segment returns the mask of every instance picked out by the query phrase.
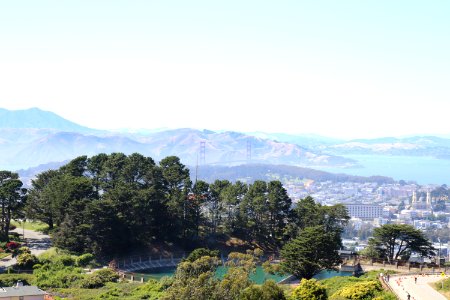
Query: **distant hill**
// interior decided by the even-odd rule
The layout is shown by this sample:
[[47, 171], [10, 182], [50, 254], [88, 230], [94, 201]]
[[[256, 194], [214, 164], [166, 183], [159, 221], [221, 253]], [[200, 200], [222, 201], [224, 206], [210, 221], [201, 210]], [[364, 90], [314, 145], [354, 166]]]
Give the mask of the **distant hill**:
[[147, 145], [138, 142], [122, 136], [110, 136], [105, 137], [69, 132], [51, 132], [44, 136], [38, 135], [37, 139], [31, 141], [10, 143], [6, 142], [0, 145], [0, 166], [11, 166], [7, 169], [24, 169], [51, 162], [56, 162], [69, 160], [81, 155], [86, 155], [91, 156], [100, 153], [122, 152], [126, 154], [137, 152], [147, 155], [151, 154]]
[[354, 140], [327, 145], [321, 148], [324, 152], [335, 155], [350, 155], [354, 154], [361, 155], [374, 155], [372, 154], [383, 155], [412, 156], [427, 156], [444, 159], [450, 159], [450, 139], [442, 138], [431, 136], [415, 136], [417, 137], [398, 138], [390, 137], [374, 139], [362, 139]]
[[[238, 180], [248, 182], [252, 182], [256, 180], [263, 180], [268, 181], [277, 179], [283, 181], [291, 179], [309, 179], [317, 181], [348, 182], [358, 182], [362, 183], [367, 182], [374, 182], [379, 184], [386, 183], [392, 183], [396, 182], [390, 177], [378, 176], [362, 177], [364, 176], [355, 176], [344, 174], [336, 174], [308, 168], [284, 165], [258, 164], [247, 164], [249, 165], [229, 166], [231, 167], [221, 166], [209, 166], [207, 165], [198, 167], [198, 179], [213, 183], [217, 179], [226, 179], [234, 182]], [[191, 167], [191, 177], [195, 179], [195, 167]]]
[[223, 132], [218, 132], [203, 130], [186, 129], [180, 129], [163, 131], [139, 137], [136, 137], [137, 140], [150, 146], [153, 151], [155, 157], [164, 157], [170, 155], [175, 155], [180, 156], [185, 164], [195, 165], [199, 155], [200, 145], [201, 141], [205, 143], [205, 164], [218, 164], [235, 165], [249, 162], [247, 159], [247, 150], [250, 146], [249, 152], [251, 157], [250, 162], [259, 163], [287, 164], [309, 166], [354, 166], [356, 161], [323, 153], [313, 150], [292, 143], [280, 142], [269, 139], [261, 138], [242, 133], [229, 131]]
[[[51, 162], [66, 161], [80, 155], [86, 155], [90, 156], [100, 153], [122, 152], [126, 154], [138, 152], [158, 160], [170, 155], [178, 155], [185, 164], [195, 165], [198, 159], [203, 163], [223, 165], [237, 165], [250, 162], [259, 163], [290, 164], [300, 166], [324, 166], [345, 167], [358, 165], [354, 160], [325, 153], [295, 144], [236, 132], [216, 132], [205, 130], [184, 129], [114, 133], [92, 129], [71, 122], [51, 112], [44, 111], [37, 108], [13, 111], [0, 108], [0, 169], [8, 169], [12, 170], [25, 169]], [[203, 141], [205, 146], [204, 150], [205, 156], [200, 157], [200, 145]]]
[[94, 133], [99, 131], [82, 126], [63, 118], [52, 112], [42, 110], [38, 108], [33, 108], [22, 110], [9, 110], [0, 108], [0, 129], [51, 129], [57, 131], [75, 132], [84, 133]]

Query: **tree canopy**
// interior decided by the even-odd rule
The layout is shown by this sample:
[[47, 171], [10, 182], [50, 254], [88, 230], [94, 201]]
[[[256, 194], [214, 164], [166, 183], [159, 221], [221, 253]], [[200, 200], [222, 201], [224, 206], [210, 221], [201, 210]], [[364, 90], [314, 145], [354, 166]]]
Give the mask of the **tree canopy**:
[[429, 256], [434, 255], [434, 249], [431, 243], [420, 230], [416, 229], [410, 225], [404, 224], [387, 224], [374, 229], [373, 236], [369, 241], [369, 247], [371, 247], [377, 252], [379, 256], [384, 258], [391, 262], [401, 259], [408, 260], [413, 252], [418, 254], [421, 256]]
[[27, 217], [47, 223], [50, 229], [54, 228], [54, 245], [77, 253], [85, 252], [106, 255], [129, 251], [130, 246], [146, 246], [155, 242], [175, 242], [183, 248], [194, 247], [219, 236], [232, 235], [247, 241], [255, 241], [259, 244], [273, 248], [281, 247], [290, 236], [286, 235], [288, 224], [297, 222], [291, 208], [292, 203], [280, 181], [256, 181], [250, 184], [220, 180], [209, 183], [199, 180], [195, 182], [191, 181], [188, 168], [175, 156], [169, 156], [156, 163], [152, 158], [136, 153], [129, 155], [121, 153], [99, 154], [92, 157], [82, 156], [76, 158], [57, 170], [52, 170], [41, 173], [32, 181], [27, 208]]
[[0, 171], [0, 207], [1, 211], [0, 222], [0, 240], [7, 241], [9, 237], [10, 224], [13, 217], [23, 217], [22, 212], [26, 199], [26, 189], [22, 188], [23, 184], [19, 179], [19, 174], [8, 171]]
[[304, 228], [300, 233], [297, 238], [291, 240], [281, 249], [281, 255], [283, 259], [281, 264], [283, 269], [288, 273], [290, 273], [300, 278], [310, 279], [324, 269], [334, 269], [341, 261], [338, 252], [341, 245], [340, 235], [338, 233], [331, 231], [327, 231], [323, 225], [319, 225], [317, 226]]

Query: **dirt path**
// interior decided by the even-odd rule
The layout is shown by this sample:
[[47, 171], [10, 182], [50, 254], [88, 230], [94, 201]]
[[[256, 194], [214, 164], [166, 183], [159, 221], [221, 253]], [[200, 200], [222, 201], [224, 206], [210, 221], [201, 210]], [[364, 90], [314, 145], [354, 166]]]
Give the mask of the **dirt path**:
[[428, 283], [434, 283], [444, 278], [439, 275], [433, 275], [417, 276], [417, 282], [416, 284], [413, 275], [404, 276], [406, 275], [401, 275], [399, 276], [391, 276], [391, 277], [388, 283], [397, 295], [401, 300], [408, 300], [408, 292], [410, 296], [410, 300], [447, 300], [447, 298], [432, 288]]

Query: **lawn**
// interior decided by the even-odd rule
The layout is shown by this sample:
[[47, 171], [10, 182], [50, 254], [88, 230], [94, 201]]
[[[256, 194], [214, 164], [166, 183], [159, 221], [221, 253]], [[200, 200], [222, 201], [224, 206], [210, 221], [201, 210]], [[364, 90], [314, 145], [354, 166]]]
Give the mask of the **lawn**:
[[[41, 232], [49, 230], [48, 229], [48, 225], [42, 222], [38, 221], [33, 221], [29, 220], [31, 221], [26, 221], [24, 224], [24, 228], [28, 230], [39, 231]], [[13, 220], [12, 222], [11, 220], [11, 225], [13, 225], [20, 229], [23, 228], [23, 223]]]

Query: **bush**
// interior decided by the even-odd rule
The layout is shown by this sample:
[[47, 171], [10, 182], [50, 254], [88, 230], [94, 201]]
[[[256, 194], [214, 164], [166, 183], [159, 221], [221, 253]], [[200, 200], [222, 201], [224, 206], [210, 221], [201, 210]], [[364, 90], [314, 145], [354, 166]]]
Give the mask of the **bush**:
[[75, 266], [75, 258], [70, 255], [66, 254], [62, 255], [61, 255], [54, 258], [53, 263], [58, 264], [60, 264], [64, 266]]
[[94, 260], [94, 256], [92, 254], [88, 253], [81, 255], [76, 258], [75, 261], [76, 266], [83, 267], [85, 267], [89, 265]]
[[158, 299], [162, 296], [165, 289], [163, 285], [159, 282], [155, 280], [149, 280], [149, 281], [145, 283], [145, 284], [138, 287], [132, 292], [133, 297], [136, 297], [136, 299]]
[[34, 265], [38, 263], [39, 261], [36, 256], [30, 253], [26, 252], [19, 254], [17, 258], [17, 266], [21, 269], [26, 269], [24, 270], [31, 269], [32, 269]]
[[253, 285], [243, 290], [240, 297], [240, 300], [285, 300], [286, 298], [282, 289], [272, 280], [267, 280], [264, 284], [260, 286], [256, 285]]
[[17, 283], [18, 280], [22, 281], [24, 285], [29, 285], [33, 282], [34, 278], [34, 275], [30, 274], [0, 274], [0, 286], [6, 287], [10, 287]]
[[325, 287], [320, 284], [317, 280], [313, 279], [308, 280], [306, 279], [302, 279], [300, 284], [293, 292], [291, 296], [291, 300], [325, 300], [327, 299], [327, 295]]
[[90, 274], [81, 281], [80, 287], [85, 288], [97, 288], [102, 287], [108, 282], [115, 282], [119, 279], [119, 275], [114, 271], [112, 269], [106, 268], [97, 271], [91, 274]]
[[7, 251], [10, 251], [11, 252], [19, 248], [20, 247], [20, 243], [13, 241], [6, 243], [6, 247]]
[[360, 282], [350, 286], [347, 286], [336, 292], [330, 299], [338, 299], [341, 297], [346, 299], [357, 300], [369, 299], [373, 299], [378, 291], [381, 291], [381, 287], [379, 282], [375, 281], [368, 281], [364, 282]]
[[33, 274], [35, 275], [35, 279], [33, 283], [41, 288], [67, 288], [77, 284], [80, 280], [84, 279], [86, 275], [82, 274], [83, 270], [81, 268], [67, 267], [55, 265], [48, 265], [46, 264], [39, 268], [35, 268]]

